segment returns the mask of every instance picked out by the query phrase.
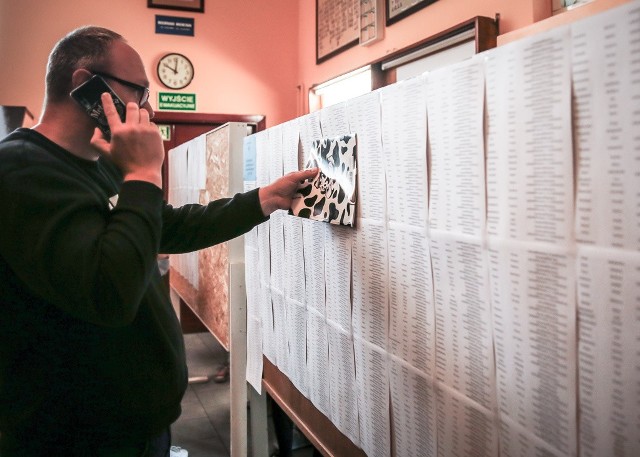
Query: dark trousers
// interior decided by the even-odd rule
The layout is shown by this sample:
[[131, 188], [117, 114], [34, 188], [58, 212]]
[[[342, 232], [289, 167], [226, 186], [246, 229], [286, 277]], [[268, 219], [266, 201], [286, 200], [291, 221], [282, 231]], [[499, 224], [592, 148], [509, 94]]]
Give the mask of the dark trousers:
[[130, 446], [101, 448], [95, 449], [95, 457], [170, 457], [171, 438], [170, 429], [168, 428], [164, 432], [148, 441], [137, 446]]
[[17, 440], [9, 440], [9, 443], [3, 443], [5, 449], [0, 451], [0, 457], [75, 457], [170, 457], [171, 438], [170, 429], [168, 429], [148, 441], [132, 445], [102, 447], [88, 440], [84, 441], [62, 442], [48, 443], [50, 444], [36, 443], [34, 439], [23, 442]]
[[170, 429], [168, 427], [167, 430], [155, 438], [149, 441], [144, 457], [170, 457], [171, 437]]

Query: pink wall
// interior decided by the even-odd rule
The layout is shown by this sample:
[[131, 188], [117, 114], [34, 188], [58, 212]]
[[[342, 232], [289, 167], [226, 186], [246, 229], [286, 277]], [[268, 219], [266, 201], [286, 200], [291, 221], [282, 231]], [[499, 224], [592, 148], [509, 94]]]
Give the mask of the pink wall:
[[320, 83], [381, 58], [389, 54], [458, 24], [476, 16], [495, 17], [496, 13], [501, 13], [500, 33], [505, 33], [526, 26], [551, 15], [551, 0], [439, 0], [423, 9], [385, 28], [383, 40], [368, 46], [355, 46], [316, 66], [315, 61], [315, 0], [300, 0], [300, 20], [299, 65], [300, 77], [305, 93], [311, 85]]
[[[183, 92], [196, 93], [198, 112], [216, 113], [261, 114], [267, 115], [267, 125], [274, 125], [295, 116], [297, 111], [297, 54], [298, 28], [294, 26], [298, 17], [298, 3], [290, 0], [271, 0], [267, 3], [248, 0], [205, 0], [205, 14], [146, 8], [147, 0], [111, 0], [107, 2], [95, 0], [0, 0], [0, 105], [26, 105], [38, 118], [44, 95], [44, 77], [47, 56], [54, 43], [70, 30], [80, 25], [93, 24], [108, 27], [124, 35], [143, 57], [151, 84], [151, 90], [154, 107], [158, 90], [164, 90], [155, 76], [156, 62], [166, 52], [179, 52], [188, 56], [195, 65], [195, 80]], [[195, 18], [195, 38], [155, 34], [155, 14], [189, 17]]]
[[[112, 0], [108, 2], [93, 0], [0, 0], [0, 104], [26, 105], [38, 118], [43, 100], [46, 58], [53, 44], [69, 30], [84, 24], [94, 24], [111, 28], [121, 33], [138, 49], [144, 60], [151, 83], [152, 97], [155, 103], [158, 90], [163, 90], [155, 76], [156, 60], [166, 52], [180, 52], [191, 58], [195, 65], [195, 80], [183, 91], [197, 94], [198, 112], [215, 113], [265, 114], [269, 127], [302, 114], [306, 108], [306, 92], [310, 86], [349, 71], [477, 15], [492, 17], [501, 13], [501, 33], [517, 30], [550, 15], [552, 0], [441, 0], [385, 29], [385, 39], [370, 46], [352, 48], [316, 66], [315, 61], [315, 0], [271, 0], [267, 2], [251, 0], [206, 0], [206, 14], [146, 8], [146, 0]], [[195, 38], [154, 34], [154, 18], [156, 14], [195, 17]]]

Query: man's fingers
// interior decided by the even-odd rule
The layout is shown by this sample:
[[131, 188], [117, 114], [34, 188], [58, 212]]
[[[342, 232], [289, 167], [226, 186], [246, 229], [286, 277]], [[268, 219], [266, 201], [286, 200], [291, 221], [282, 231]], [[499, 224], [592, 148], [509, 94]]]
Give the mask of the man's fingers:
[[101, 130], [97, 127], [94, 129], [94, 133], [90, 141], [93, 147], [97, 149], [101, 154], [109, 154], [109, 142], [105, 139], [103, 134]]
[[319, 170], [318, 166], [314, 168], [308, 169], [298, 172], [296, 172], [300, 174], [299, 179], [299, 180], [302, 184], [303, 182], [312, 178], [316, 176], [319, 171]]
[[130, 102], [126, 104], [126, 121], [129, 122], [140, 123], [141, 119], [141, 115], [140, 111], [147, 111], [145, 110], [140, 110], [137, 104]]
[[150, 122], [149, 112], [145, 109], [139, 109], [139, 111], [140, 123], [147, 124]]
[[113, 130], [113, 127], [122, 123], [119, 116], [114, 104], [112, 97], [109, 93], [106, 92], [101, 95], [101, 99], [105, 115], [107, 119], [109, 125]]

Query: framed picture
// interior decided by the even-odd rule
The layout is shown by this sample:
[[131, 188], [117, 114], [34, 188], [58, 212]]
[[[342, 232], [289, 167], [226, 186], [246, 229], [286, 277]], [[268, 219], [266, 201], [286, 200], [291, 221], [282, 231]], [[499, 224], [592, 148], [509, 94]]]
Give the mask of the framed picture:
[[359, 21], [360, 9], [360, 0], [316, 0], [316, 63], [318, 64], [335, 55], [357, 44], [360, 36], [360, 25]]
[[147, 6], [150, 8], [159, 8], [166, 9], [187, 11], [198, 12], [204, 12], [204, 0], [147, 0]]
[[386, 24], [387, 26], [394, 23], [423, 8], [435, 2], [437, 0], [386, 0]]

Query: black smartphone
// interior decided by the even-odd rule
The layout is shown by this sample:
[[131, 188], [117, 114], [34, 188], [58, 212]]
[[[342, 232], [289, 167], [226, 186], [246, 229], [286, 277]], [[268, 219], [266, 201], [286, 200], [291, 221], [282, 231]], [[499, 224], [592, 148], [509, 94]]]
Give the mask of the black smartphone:
[[110, 139], [111, 135], [107, 119], [105, 115], [101, 100], [101, 94], [107, 92], [111, 94], [116, 109], [120, 118], [124, 123], [126, 110], [126, 106], [101, 76], [95, 74], [93, 77], [73, 90], [70, 94], [85, 110], [89, 116], [93, 118], [104, 135], [106, 139]]

